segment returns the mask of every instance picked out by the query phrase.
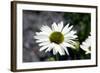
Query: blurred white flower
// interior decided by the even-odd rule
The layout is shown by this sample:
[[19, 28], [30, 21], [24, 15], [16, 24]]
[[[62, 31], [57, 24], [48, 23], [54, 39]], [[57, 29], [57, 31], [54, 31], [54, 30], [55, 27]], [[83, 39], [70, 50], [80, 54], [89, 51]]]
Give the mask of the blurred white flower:
[[49, 51], [53, 50], [53, 53], [54, 55], [58, 53], [61, 55], [65, 55], [66, 52], [69, 56], [69, 53], [67, 47], [70, 47], [75, 49], [75, 44], [77, 44], [74, 40], [77, 38], [76, 31], [72, 30], [73, 26], [70, 26], [70, 28], [68, 23], [64, 28], [64, 25], [62, 21], [59, 23], [58, 22], [58, 26], [55, 22], [51, 25], [51, 28], [46, 25], [44, 25], [40, 28], [41, 32], [36, 32], [36, 36], [33, 37], [35, 38], [37, 43], [39, 43], [40, 48], [41, 46], [40, 51], [46, 50], [45, 51], [45, 52], [49, 52]]
[[82, 41], [82, 45], [79, 46], [85, 51], [87, 52], [84, 54], [88, 54], [91, 53], [91, 36], [87, 36], [89, 37], [83, 42]]

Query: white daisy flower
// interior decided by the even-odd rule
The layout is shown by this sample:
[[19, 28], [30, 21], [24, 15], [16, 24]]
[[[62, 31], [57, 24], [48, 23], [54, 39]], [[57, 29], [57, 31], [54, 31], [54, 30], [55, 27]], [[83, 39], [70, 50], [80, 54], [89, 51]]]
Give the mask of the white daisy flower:
[[61, 55], [65, 55], [66, 52], [69, 56], [69, 53], [67, 49], [67, 47], [70, 47], [75, 49], [75, 46], [76, 42], [74, 41], [77, 37], [78, 36], [74, 34], [76, 34], [76, 31], [72, 30], [73, 26], [70, 26], [70, 28], [68, 23], [64, 28], [64, 25], [62, 21], [59, 23], [58, 24], [58, 25], [54, 22], [51, 27], [52, 28], [48, 27], [50, 26], [44, 25], [40, 28], [41, 32], [36, 32], [36, 36], [33, 37], [35, 38], [37, 43], [39, 43], [40, 48], [41, 46], [40, 51], [46, 50], [44, 51], [47, 52], [51, 52], [49, 51], [53, 50], [53, 54], [56, 55], [58, 53]]
[[88, 54], [91, 53], [91, 36], [89, 36], [83, 43], [82, 41], [82, 45], [79, 46], [85, 51], [87, 52], [84, 54]]

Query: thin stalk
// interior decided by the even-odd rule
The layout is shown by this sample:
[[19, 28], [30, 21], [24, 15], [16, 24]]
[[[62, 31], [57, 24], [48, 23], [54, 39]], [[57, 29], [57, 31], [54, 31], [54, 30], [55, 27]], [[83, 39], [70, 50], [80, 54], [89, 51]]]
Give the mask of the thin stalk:
[[55, 57], [56, 59], [57, 62], [59, 59], [59, 57], [57, 53]]

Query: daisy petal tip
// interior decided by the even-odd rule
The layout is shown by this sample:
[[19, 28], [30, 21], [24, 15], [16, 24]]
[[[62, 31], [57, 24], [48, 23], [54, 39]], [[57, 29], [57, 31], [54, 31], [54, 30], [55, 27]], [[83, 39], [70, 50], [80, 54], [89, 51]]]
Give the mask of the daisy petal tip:
[[40, 49], [38, 50], [41, 52], [44, 50]]
[[32, 36], [36, 39], [37, 36]]
[[68, 28], [70, 24], [71, 23], [67, 23]]
[[89, 52], [84, 53], [87, 54], [89, 54]]
[[56, 22], [53, 22], [52, 26], [55, 26], [56, 24]]
[[66, 55], [65, 54], [64, 52], [63, 54], [59, 54], [62, 56]]
[[40, 33], [38, 32], [34, 33], [37, 35]]
[[63, 24], [63, 21], [61, 21], [60, 24]]

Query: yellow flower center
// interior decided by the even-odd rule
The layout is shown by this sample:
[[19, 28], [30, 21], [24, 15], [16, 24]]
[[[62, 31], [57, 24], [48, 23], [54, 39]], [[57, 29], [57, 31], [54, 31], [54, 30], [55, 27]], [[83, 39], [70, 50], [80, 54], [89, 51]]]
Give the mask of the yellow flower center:
[[64, 40], [64, 35], [60, 32], [53, 32], [52, 34], [51, 32], [50, 38], [49, 36], [50, 41], [55, 43], [58, 44], [62, 43]]

